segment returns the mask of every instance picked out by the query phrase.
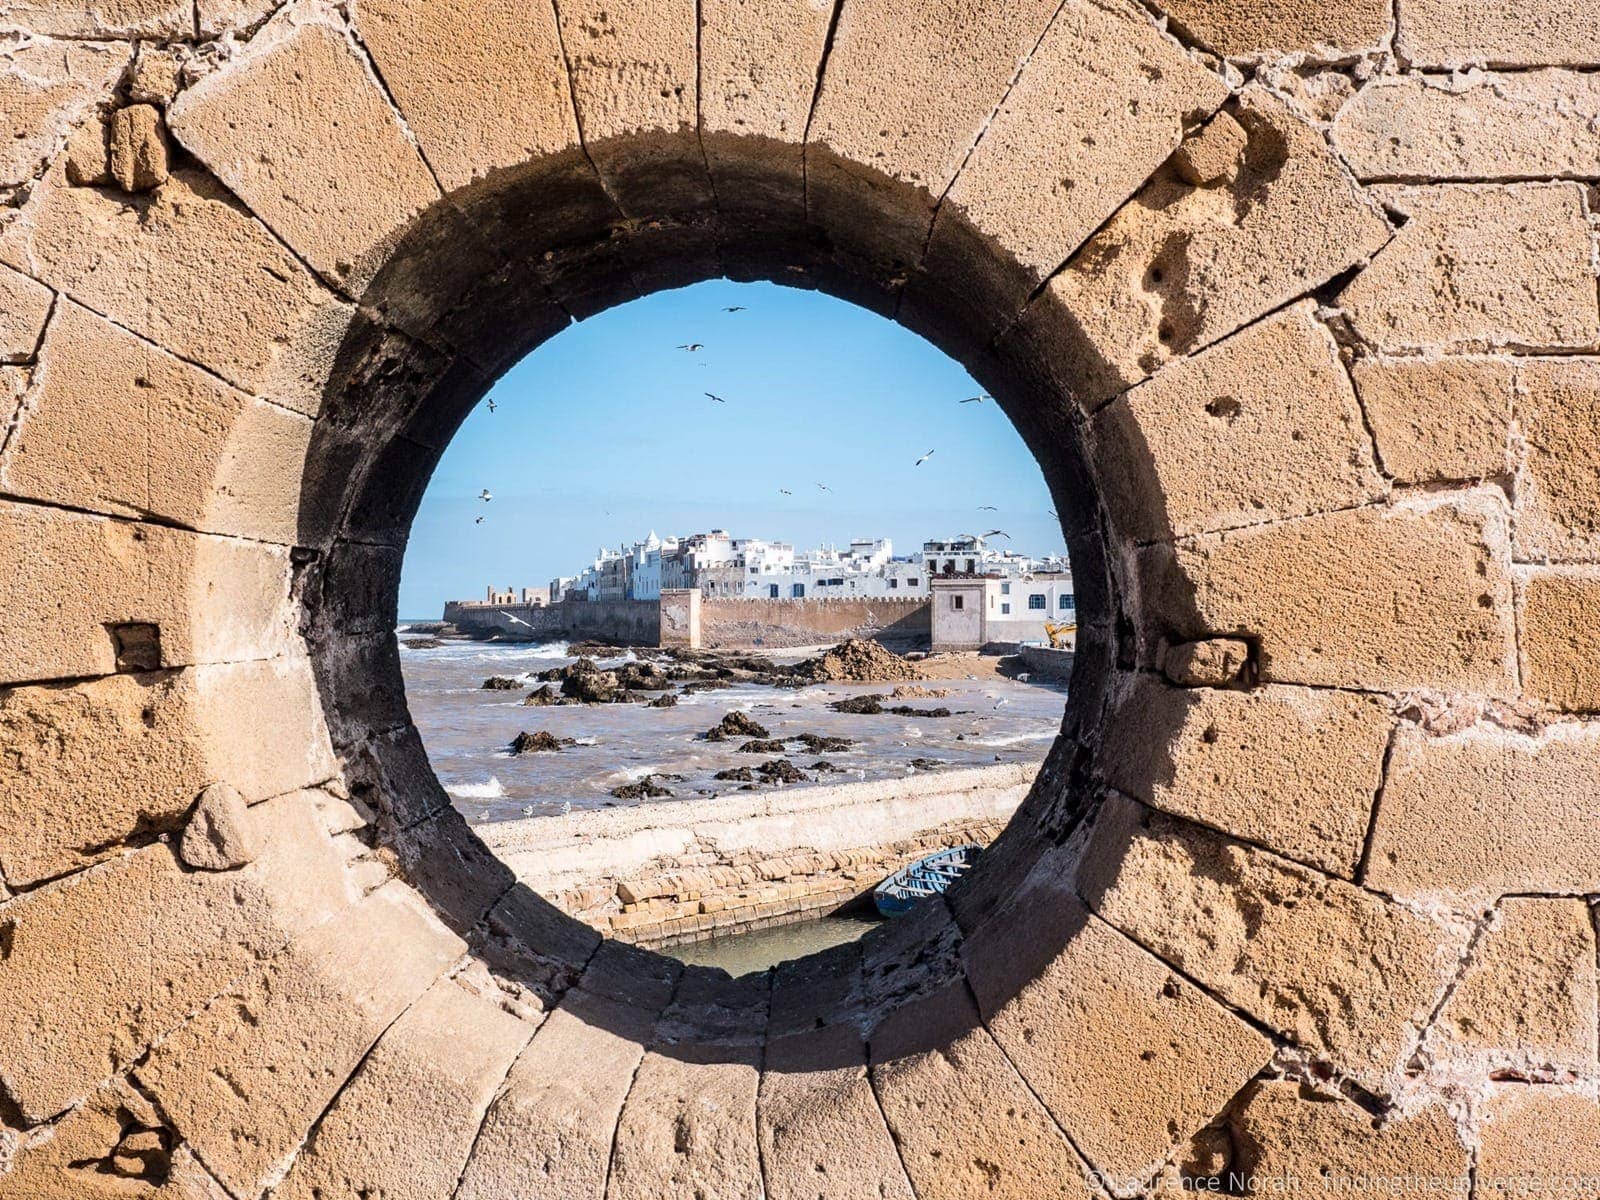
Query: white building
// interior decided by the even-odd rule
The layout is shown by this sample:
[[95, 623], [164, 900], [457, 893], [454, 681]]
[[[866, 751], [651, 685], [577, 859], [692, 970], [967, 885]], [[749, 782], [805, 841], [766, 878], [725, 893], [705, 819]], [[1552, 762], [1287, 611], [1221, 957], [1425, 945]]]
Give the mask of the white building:
[[932, 645], [935, 650], [977, 648], [991, 644], [1050, 643], [1045, 624], [1077, 624], [1076, 598], [1071, 574], [1057, 573], [1007, 577], [940, 576], [932, 583]]

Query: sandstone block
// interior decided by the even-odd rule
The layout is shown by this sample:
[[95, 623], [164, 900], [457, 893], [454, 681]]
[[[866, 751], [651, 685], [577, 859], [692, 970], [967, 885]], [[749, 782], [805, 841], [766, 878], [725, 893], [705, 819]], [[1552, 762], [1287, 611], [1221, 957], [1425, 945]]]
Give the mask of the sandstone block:
[[1401, 729], [1391, 756], [1388, 778], [1374, 829], [1366, 879], [1371, 886], [1401, 895], [1538, 893], [1571, 894], [1600, 891], [1600, 835], [1592, 818], [1592, 778], [1600, 740], [1585, 726], [1554, 726], [1536, 739], [1485, 724], [1466, 732], [1432, 740], [1419, 731]]
[[1235, 116], [1249, 138], [1238, 175], [1228, 186], [1196, 188], [1182, 181], [1175, 164], [1165, 167], [1078, 251], [1022, 316], [1020, 334], [1039, 343], [1056, 384], [1090, 411], [1151, 374], [1171, 358], [1189, 355], [1321, 284], [1377, 251], [1390, 238], [1390, 227], [1375, 204], [1358, 190], [1317, 132], [1263, 90], [1250, 87], [1240, 97]]
[[202, 36], [216, 36], [231, 33], [245, 33], [255, 31], [280, 7], [274, 0], [194, 0], [199, 31]]
[[4, 266], [0, 266], [0, 363], [20, 363], [32, 360], [39, 345], [53, 300], [50, 290], [27, 276]]
[[1438, 1189], [1442, 1195], [1463, 1193], [1471, 1160], [1448, 1110], [1439, 1104], [1379, 1120], [1352, 1102], [1338, 1095], [1320, 1094], [1287, 1079], [1255, 1083], [1228, 1122], [1236, 1155], [1229, 1172], [1263, 1180], [1299, 1179], [1306, 1190], [1345, 1190], [1369, 1179], [1456, 1180], [1459, 1187]]
[[[72, 129], [87, 121], [92, 123], [95, 103], [106, 100], [129, 56], [126, 47], [55, 42], [44, 36], [38, 39], [11, 39], [5, 46], [6, 71], [0, 77], [0, 192], [16, 187], [38, 175]], [[0, 24], [26, 24], [28, 17], [15, 3], [0, 4]], [[51, 33], [48, 28], [37, 28], [39, 34]]]
[[767, 1044], [757, 1112], [761, 1157], [766, 1169], [767, 1192], [775, 1200], [911, 1200], [914, 1194], [867, 1077], [865, 1048], [855, 1028], [839, 1026], [776, 1038]]
[[299, 795], [277, 799], [251, 812], [266, 850], [249, 868], [230, 874], [182, 871], [169, 847], [158, 844], [12, 900], [5, 908], [7, 1001], [0, 1011], [0, 1080], [28, 1120], [43, 1120], [64, 1110], [106, 1077], [129, 1068], [150, 1046], [260, 959], [277, 952], [289, 938], [353, 900], [340, 875], [339, 860], [307, 797]]
[[1448, 351], [1502, 348], [1590, 348], [1600, 341], [1600, 318], [1581, 186], [1568, 183], [1529, 183], [1504, 185], [1382, 186], [1371, 193], [1407, 216], [1407, 223], [1366, 269], [1343, 290], [1338, 299], [1361, 337], [1384, 349], [1403, 351]]
[[1486, 1076], [1493, 1072], [1534, 1080], [1593, 1074], [1596, 1063], [1594, 1028], [1597, 1000], [1595, 970], [1595, 934], [1588, 901], [1507, 897], [1494, 922], [1482, 934], [1455, 989], [1426, 1040], [1425, 1049], [1433, 1061]]
[[253, 823], [249, 818], [244, 800], [237, 789], [226, 783], [217, 783], [209, 786], [202, 792], [179, 843], [179, 854], [186, 865], [196, 869], [215, 871], [231, 871], [247, 865], [259, 856], [261, 848]]
[[659, 0], [625, 8], [592, 0], [557, 5], [579, 122], [589, 154], [628, 218], [664, 215], [664, 210], [690, 211], [712, 207], [715, 201], [698, 136], [698, 11], [692, 0]]
[[173, 99], [180, 87], [182, 71], [188, 56], [183, 48], [170, 48], [146, 43], [139, 46], [127, 80], [128, 96], [135, 103], [152, 105], [163, 108]]
[[354, 24], [443, 187], [449, 191], [501, 170], [577, 146], [578, 133], [553, 9], [531, 8], [504, 0], [489, 3], [429, 2], [422, 0], [362, 0], [352, 6]]
[[159, 110], [148, 104], [135, 104], [116, 110], [112, 115], [109, 125], [109, 171], [114, 181], [127, 193], [147, 192], [165, 182], [169, 174], [167, 149]]
[[1174, 25], [1216, 53], [1231, 58], [1269, 58], [1289, 54], [1303, 54], [1312, 61], [1340, 61], [1381, 46], [1392, 27], [1392, 10], [1383, 0], [1359, 0], [1337, 5], [1288, 6], [1267, 0], [1172, 0], [1164, 10]]
[[6, 23], [38, 34], [60, 38], [183, 38], [193, 35], [193, 10], [190, 0], [111, 0], [89, 4], [82, 0], [9, 0], [0, 7], [0, 18]]
[[1586, 568], [1530, 571], [1522, 582], [1519, 621], [1522, 644], [1523, 685], [1527, 695], [1563, 710], [1582, 712], [1600, 711], [1600, 599], [1600, 575]]
[[1401, 0], [1398, 50], [1413, 66], [1451, 69], [1479, 64], [1493, 66], [1590, 65], [1600, 62], [1600, 25], [1590, 10], [1559, 0], [1533, 0], [1517, 4], [1484, 4], [1465, 6], [1446, 0]]
[[1173, 163], [1175, 172], [1182, 181], [1196, 187], [1209, 187], [1229, 184], [1237, 177], [1248, 142], [1248, 136], [1242, 126], [1229, 114], [1224, 112], [1216, 115], [1212, 120], [1181, 144], [1174, 154]]
[[474, 995], [454, 980], [439, 980], [385, 1032], [318, 1126], [313, 1139], [273, 1194], [284, 1200], [318, 1200], [322, 1197], [372, 1195], [391, 1200], [430, 1200], [453, 1193], [485, 1113], [514, 1059], [527, 1043], [536, 1026], [511, 1015], [490, 1000]]
[[1382, 782], [1383, 757], [1393, 722], [1384, 705], [1370, 698], [1323, 690], [1271, 687], [1252, 693], [1173, 689], [1140, 675], [1107, 720], [1107, 740], [1102, 755], [1110, 783], [1156, 808], [1192, 820], [1339, 876], [1353, 877], [1362, 849], [1374, 797]]
[[1350, 371], [1374, 437], [1384, 471], [1401, 483], [1420, 484], [1481, 479], [1506, 475], [1510, 468], [1510, 421], [1514, 365], [1505, 360], [1489, 358], [1395, 359], [1380, 356], [1358, 360]]
[[[1148, 1179], [1168, 1157], [1176, 1143], [1208, 1123], [1272, 1055], [1270, 1041], [1102, 921], [1091, 916], [1069, 892], [1037, 892], [1000, 911], [964, 945], [967, 972], [989, 1031], [1074, 1143], [1098, 1170], [1118, 1180]], [[1030, 919], [1020, 919], [1024, 902]]]
[[[299, 24], [287, 13], [256, 36], [239, 56], [183, 93], [168, 114], [173, 135], [222, 179], [254, 212], [320, 272], [358, 294], [374, 273], [393, 238], [411, 219], [439, 198], [438, 187], [392, 111], [340, 28], [318, 22]], [[326, 117], [335, 110], [341, 115], [337, 124]]]
[[1515, 411], [1525, 448], [1518, 470], [1514, 527], [1519, 558], [1592, 561], [1600, 557], [1600, 461], [1592, 451], [1600, 432], [1600, 361], [1585, 359], [1527, 360], [1520, 364]]
[[[947, 192], [928, 248], [926, 269], [940, 280], [939, 288], [970, 297], [962, 311], [992, 335], [1011, 323], [1031, 292], [1103, 223], [1181, 143], [1187, 126], [1215, 110], [1229, 95], [1223, 81], [1156, 29], [1145, 12], [1132, 5], [1074, 0], [1062, 6]], [[993, 265], [997, 255], [1006, 262], [1003, 274]]]
[[1011, 1200], [1040, 1196], [1042, 1184], [1054, 1195], [1088, 1198], [1087, 1166], [1060, 1132], [988, 1033], [960, 980], [927, 996], [898, 1006], [870, 1035], [872, 1085], [907, 1174], [920, 1200], [968, 1200], [975, 1195]]
[[756, 1046], [736, 1047], [683, 1043], [655, 1048], [644, 1056], [621, 1114], [606, 1194], [621, 1200], [653, 1200], [664, 1195], [700, 1195], [739, 1200], [760, 1200], [764, 1195], [756, 1134], [756, 1100], [760, 1071], [760, 1049]]
[[[43, 361], [23, 419], [0, 465], [0, 479], [9, 493], [121, 516], [153, 515], [185, 526], [291, 544], [297, 540], [300, 480], [311, 423], [302, 415], [250, 397], [64, 299], [45, 342]], [[142, 429], [143, 436], [129, 437], [129, 429]]]
[[1178, 641], [1227, 633], [1251, 638], [1258, 646], [1260, 681], [1381, 689], [1429, 687], [1502, 695], [1512, 692], [1514, 642], [1506, 519], [1497, 493], [1484, 492], [1356, 509], [1149, 547], [1139, 553], [1140, 584], [1156, 634]]
[[1220, 530], [1328, 509], [1345, 508], [1379, 498], [1383, 490], [1359, 407], [1331, 334], [1315, 320], [1308, 302], [1252, 326], [1195, 357], [1178, 362], [1111, 402], [1090, 424], [1091, 453], [1112, 520], [1136, 540], [1145, 541]]
[[136, 1077], [220, 1181], [236, 1194], [255, 1194], [294, 1152], [384, 1030], [464, 952], [465, 944], [441, 926], [418, 897], [398, 883], [379, 889], [341, 915], [296, 938], [280, 956], [237, 983], [155, 1049], [137, 1069]]
[[1244, 682], [1251, 655], [1249, 644], [1239, 639], [1216, 638], [1173, 644], [1166, 647], [1162, 655], [1162, 670], [1167, 679], [1181, 687], [1227, 687]]
[[1100, 916], [1220, 996], [1373, 1091], [1393, 1090], [1453, 972], [1467, 937], [1464, 930], [1446, 929], [1363, 890], [1120, 799], [1107, 802], [1084, 860], [1083, 895]]
[[1415, 75], [1375, 81], [1342, 109], [1334, 126], [1334, 143], [1358, 177], [1365, 179], [1512, 179], [1547, 176], [1583, 177], [1600, 174], [1600, 148], [1590, 132], [1600, 117], [1600, 82], [1592, 74], [1550, 69], [1527, 72], [1438, 76]]
[[1494, 1200], [1520, 1195], [1537, 1194], [1559, 1200], [1580, 1200], [1593, 1192], [1593, 1181], [1600, 1172], [1600, 1106], [1590, 1094], [1541, 1086], [1505, 1085], [1493, 1089], [1486, 1105], [1476, 1165], [1476, 1194]]
[[634, 1074], [642, 1059], [655, 1013], [574, 989], [545, 1021], [513, 1067], [490, 1107], [455, 1195], [462, 1200], [497, 1200], [510, 1194], [530, 1200], [565, 1200], [604, 1193], [617, 1122]]
[[[1048, 27], [1059, 5], [1039, 0], [960, 0], [931, 9], [910, 0], [892, 0], [870, 7], [841, 9], [811, 122], [807, 153], [808, 210], [851, 249], [890, 272], [913, 266], [922, 258], [935, 205], [952, 183], [988, 121]], [[886, 179], [870, 178], [850, 163], [872, 163]]]
[[181, 169], [151, 194], [131, 197], [67, 186], [63, 172], [52, 171], [18, 218], [0, 230], [0, 258], [179, 356], [203, 364], [239, 388], [314, 415], [321, 405], [322, 374], [350, 314], [269, 233], [205, 176]]

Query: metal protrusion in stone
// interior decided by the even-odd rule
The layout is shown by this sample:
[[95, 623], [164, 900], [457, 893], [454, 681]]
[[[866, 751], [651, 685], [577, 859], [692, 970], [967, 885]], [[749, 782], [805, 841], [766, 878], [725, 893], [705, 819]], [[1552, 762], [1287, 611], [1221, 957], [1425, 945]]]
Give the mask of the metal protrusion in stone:
[[1167, 648], [1163, 661], [1163, 672], [1171, 682], [1184, 687], [1229, 687], [1246, 681], [1246, 674], [1250, 666], [1250, 644], [1240, 639], [1228, 638], [1216, 638], [1172, 645]]
[[150, 191], [165, 182], [169, 174], [168, 153], [159, 110], [148, 104], [136, 104], [117, 110], [112, 116], [110, 124], [110, 174], [120, 188], [131, 193]]
[[253, 861], [260, 852], [259, 841], [250, 821], [246, 805], [238, 790], [225, 782], [209, 785], [202, 793], [180, 841], [179, 855], [188, 866], [199, 870], [222, 871], [240, 868]]
[[1184, 182], [1200, 187], [1211, 187], [1231, 182], [1236, 178], [1242, 156], [1248, 140], [1246, 132], [1236, 119], [1226, 112], [1219, 112], [1213, 120], [1182, 144], [1174, 154], [1173, 162], [1177, 173]]

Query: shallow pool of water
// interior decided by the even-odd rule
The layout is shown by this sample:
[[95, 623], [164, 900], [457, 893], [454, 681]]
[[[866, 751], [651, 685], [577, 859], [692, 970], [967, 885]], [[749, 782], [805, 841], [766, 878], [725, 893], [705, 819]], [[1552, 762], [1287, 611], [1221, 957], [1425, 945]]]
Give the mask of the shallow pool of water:
[[859, 915], [837, 915], [671, 947], [661, 951], [686, 963], [722, 968], [734, 977], [765, 970], [781, 962], [801, 958], [859, 938], [882, 921], [878, 918]]

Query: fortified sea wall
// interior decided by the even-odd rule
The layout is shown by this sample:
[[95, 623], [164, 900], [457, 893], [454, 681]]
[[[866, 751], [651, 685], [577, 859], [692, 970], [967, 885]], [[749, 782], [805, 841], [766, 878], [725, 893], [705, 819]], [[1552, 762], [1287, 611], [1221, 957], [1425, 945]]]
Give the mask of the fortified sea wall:
[[1039, 765], [1026, 763], [868, 782], [803, 786], [703, 799], [685, 799], [481, 826], [483, 839], [522, 881], [584, 924], [641, 945], [664, 945], [768, 927], [831, 911], [861, 897], [893, 871], [939, 848], [992, 841], [1026, 795]]
[[[457, 3], [444, 0], [30, 0], [0, 6], [0, 573], [0, 1194], [6, 1200], [502, 1196], [1146, 1197], [1312, 1181], [1319, 1194], [1399, 1179], [1491, 1196], [1575, 1187], [1600, 1170], [1594, 900], [1600, 893], [1600, 300], [1596, 280], [1600, 28], [1593, 3], [1438, 0], [834, 0]], [[812, 961], [735, 981], [599, 935], [520, 884], [448, 804], [406, 710], [393, 631], [401, 561], [415, 509], [454, 430], [505, 368], [574, 321], [641, 294], [721, 275], [822, 288], [895, 319], [953, 353], [1010, 417], [1050, 485], [1073, 562], [1080, 625], [1064, 729], [1028, 795], [975, 872], [943, 902]]]

